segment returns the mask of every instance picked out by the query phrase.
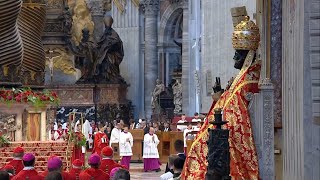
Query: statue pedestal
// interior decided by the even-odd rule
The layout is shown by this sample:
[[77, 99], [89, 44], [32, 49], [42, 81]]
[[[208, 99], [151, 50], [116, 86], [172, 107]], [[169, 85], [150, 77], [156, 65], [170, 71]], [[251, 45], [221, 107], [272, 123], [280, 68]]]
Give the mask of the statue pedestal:
[[60, 107], [56, 109], [52, 109], [53, 113], [56, 119], [63, 119], [64, 121], [68, 121], [69, 113], [72, 112], [77, 112], [85, 114], [85, 119], [97, 121], [109, 121], [113, 120], [117, 117], [122, 118], [127, 122], [131, 116], [131, 103], [126, 99], [128, 85], [124, 84], [73, 84], [71, 85], [67, 85], [47, 86], [46, 89], [56, 92], [60, 100]]
[[126, 98], [127, 92], [127, 88], [128, 86], [124, 84], [101, 84], [97, 85], [97, 103], [100, 104], [124, 104], [128, 103], [128, 100]]
[[128, 86], [125, 84], [96, 84], [98, 85], [90, 84], [74, 84], [70, 85], [65, 85], [49, 86], [45, 88], [49, 90], [56, 92], [61, 101], [59, 106], [90, 106], [102, 104], [124, 104], [128, 103], [127, 98], [126, 100], [127, 88]]

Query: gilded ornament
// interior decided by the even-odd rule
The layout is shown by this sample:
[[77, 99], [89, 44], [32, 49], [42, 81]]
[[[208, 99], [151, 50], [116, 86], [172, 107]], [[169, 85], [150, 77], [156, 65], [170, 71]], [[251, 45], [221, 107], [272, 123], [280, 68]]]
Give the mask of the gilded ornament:
[[235, 50], [257, 50], [259, 46], [260, 39], [260, 35], [258, 26], [251, 20], [250, 20], [249, 16], [246, 16], [245, 20], [242, 21], [236, 26], [232, 36], [232, 44]]
[[91, 14], [89, 10], [85, 1], [83, 0], [77, 0], [75, 5], [73, 9], [73, 20], [71, 34], [72, 32], [72, 38], [73, 42], [78, 46], [82, 38], [82, 30], [84, 29], [88, 29], [89, 31], [90, 36], [91, 38], [94, 30], [94, 23], [92, 20]]

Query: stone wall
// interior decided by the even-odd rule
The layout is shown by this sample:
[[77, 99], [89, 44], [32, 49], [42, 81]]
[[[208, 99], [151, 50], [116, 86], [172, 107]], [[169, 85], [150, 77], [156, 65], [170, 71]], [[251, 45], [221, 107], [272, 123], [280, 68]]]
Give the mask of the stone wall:
[[140, 66], [140, 61], [142, 61], [141, 54], [140, 43], [141, 45], [140, 36], [140, 31], [142, 31], [139, 20], [140, 16], [139, 9], [131, 1], [127, 1], [125, 8], [125, 10], [122, 14], [113, 3], [111, 14], [114, 20], [113, 28], [119, 35], [123, 42], [124, 50], [124, 59], [120, 65], [120, 69], [121, 75], [129, 85], [128, 90], [127, 98], [132, 101], [132, 102], [135, 107], [135, 117], [137, 118], [138, 114], [141, 110], [141, 101], [143, 101], [143, 93], [140, 88], [142, 83], [139, 77], [143, 76], [142, 70]]
[[233, 24], [231, 15], [230, 8], [235, 7], [242, 6], [246, 6], [247, 11], [249, 16], [253, 19], [253, 14], [256, 10], [256, 0], [230, 0], [224, 1], [220, 0], [216, 1], [210, 0], [202, 0], [202, 27], [203, 25], [201, 42], [202, 47], [201, 76], [201, 86], [202, 90], [201, 101], [202, 109], [201, 107], [201, 112], [207, 112], [212, 104], [212, 99], [210, 93], [208, 95], [207, 86], [213, 86], [214, 81], [207, 85], [206, 78], [207, 74], [211, 72], [210, 76], [213, 81], [216, 77], [220, 77], [222, 85], [224, 88], [231, 77], [236, 75], [238, 72], [233, 66], [234, 62], [233, 60], [234, 52], [231, 39], [233, 30]]

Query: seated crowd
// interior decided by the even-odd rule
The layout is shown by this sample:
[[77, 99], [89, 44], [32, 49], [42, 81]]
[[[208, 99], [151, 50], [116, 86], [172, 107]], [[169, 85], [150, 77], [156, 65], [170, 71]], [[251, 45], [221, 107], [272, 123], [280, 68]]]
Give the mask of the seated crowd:
[[130, 174], [128, 170], [123, 166], [117, 163], [112, 159], [113, 155], [113, 151], [111, 147], [108, 146], [103, 148], [101, 153], [101, 157], [95, 153], [90, 156], [88, 160], [89, 168], [84, 169], [84, 163], [78, 159], [74, 160], [72, 164], [72, 168], [67, 172], [63, 171], [63, 162], [60, 157], [56, 156], [52, 156], [48, 159], [46, 171], [42, 172], [37, 172], [35, 168], [36, 157], [31, 153], [24, 153], [24, 149], [20, 147], [16, 148], [13, 153], [13, 159], [0, 169], [0, 179], [3, 180], [110, 180], [108, 179], [115, 180], [121, 179], [126, 180], [130, 180]]

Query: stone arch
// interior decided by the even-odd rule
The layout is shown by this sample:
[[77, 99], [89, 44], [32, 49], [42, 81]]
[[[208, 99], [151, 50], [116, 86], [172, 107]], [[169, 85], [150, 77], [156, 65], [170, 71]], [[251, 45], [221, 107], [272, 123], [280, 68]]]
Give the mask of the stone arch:
[[183, 14], [183, 6], [179, 3], [175, 3], [171, 5], [165, 10], [165, 11], [161, 19], [160, 25], [159, 36], [159, 44], [162, 45], [168, 41], [170, 37], [169, 35], [170, 31], [171, 30], [175, 20], [177, 20], [177, 18]]

